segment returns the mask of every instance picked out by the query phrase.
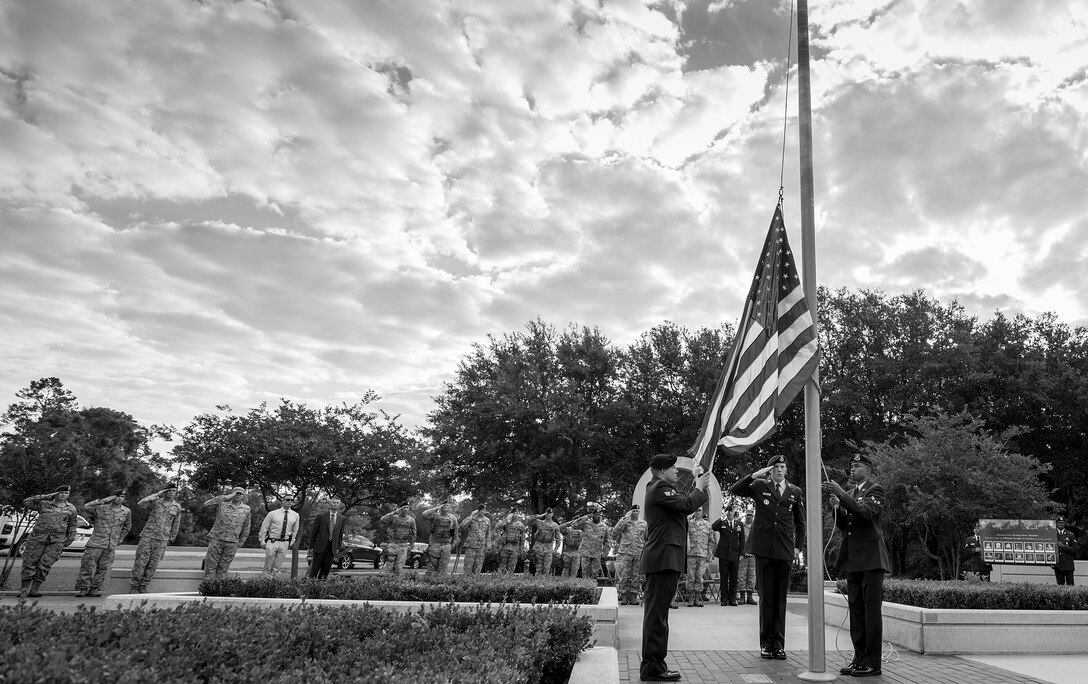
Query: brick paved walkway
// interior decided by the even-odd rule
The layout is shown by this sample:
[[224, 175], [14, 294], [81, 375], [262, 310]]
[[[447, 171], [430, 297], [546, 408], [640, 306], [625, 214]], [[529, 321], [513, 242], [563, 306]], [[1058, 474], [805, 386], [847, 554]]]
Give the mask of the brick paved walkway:
[[[682, 650], [669, 652], [668, 663], [670, 667], [681, 672], [684, 683], [757, 684], [805, 683], [796, 675], [808, 668], [808, 657], [805, 651], [790, 655], [790, 659], [785, 661], [760, 659], [758, 651], [732, 651]], [[1039, 684], [1043, 681], [954, 656], [926, 656], [902, 650], [898, 652], [899, 661], [885, 663], [880, 677], [861, 679], [838, 675], [838, 682], [869, 681], [878, 684]], [[639, 674], [640, 656], [638, 650], [619, 651], [619, 680], [623, 683], [640, 681]], [[836, 673], [841, 664], [834, 658], [828, 658], [828, 670]]]

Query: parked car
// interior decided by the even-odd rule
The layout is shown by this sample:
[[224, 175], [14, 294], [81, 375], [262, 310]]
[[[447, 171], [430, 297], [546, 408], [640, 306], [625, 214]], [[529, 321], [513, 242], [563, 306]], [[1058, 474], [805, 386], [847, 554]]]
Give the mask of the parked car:
[[428, 564], [428, 558], [427, 554], [428, 544], [421, 542], [415, 542], [409, 551], [406, 558], [405, 567], [417, 568], [425, 568]]
[[375, 544], [368, 538], [364, 536], [352, 536], [344, 538], [342, 549], [335, 559], [337, 566], [342, 569], [352, 568], [357, 563], [371, 563], [375, 569], [380, 568], [384, 560], [385, 551]]
[[[27, 511], [17, 518], [15, 514], [0, 516], [0, 554], [10, 554], [13, 548], [16, 556], [21, 556], [26, 533], [33, 527], [38, 515], [36, 511]], [[76, 536], [72, 544], [64, 548], [64, 552], [69, 553], [81, 554], [84, 550], [89, 539], [93, 533], [94, 528], [83, 516], [77, 515], [77, 523]]]

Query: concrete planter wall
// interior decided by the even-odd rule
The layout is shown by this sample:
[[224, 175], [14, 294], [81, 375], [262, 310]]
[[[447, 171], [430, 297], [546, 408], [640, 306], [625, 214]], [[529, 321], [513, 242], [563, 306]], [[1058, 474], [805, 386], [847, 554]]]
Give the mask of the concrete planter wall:
[[[885, 602], [883, 606], [883, 639], [920, 653], [937, 654], [1082, 654], [1088, 652], [1088, 611], [1042, 611], [938, 609], [929, 609], [895, 603]], [[848, 630], [848, 609], [846, 597], [834, 592], [825, 592], [825, 623], [836, 626], [845, 623]]]
[[[115, 594], [108, 596], [104, 602], [107, 607], [129, 609], [144, 607], [155, 608], [173, 608], [190, 602], [204, 602], [215, 607], [240, 606], [276, 607], [353, 606], [368, 604], [387, 610], [399, 612], [415, 612], [423, 605], [429, 605], [419, 601], [348, 601], [325, 599], [308, 600], [271, 598], [205, 597], [195, 592], [179, 593]], [[618, 616], [618, 596], [615, 587], [603, 587], [601, 591], [601, 596], [597, 604], [577, 605], [578, 613], [590, 616], [594, 623], [593, 637], [598, 647], [618, 648], [617, 622]], [[453, 603], [459, 608], [476, 609], [480, 603]]]

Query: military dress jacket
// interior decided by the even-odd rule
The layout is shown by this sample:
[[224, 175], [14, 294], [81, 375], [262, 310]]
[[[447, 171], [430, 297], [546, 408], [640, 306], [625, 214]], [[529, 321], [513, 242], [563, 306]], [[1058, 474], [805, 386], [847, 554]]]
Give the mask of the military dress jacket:
[[1075, 570], [1075, 566], [1074, 559], [1078, 549], [1076, 537], [1069, 529], [1057, 530], [1058, 563], [1055, 567], [1059, 570], [1064, 571], [1071, 571]]
[[965, 562], [968, 571], [984, 575], [992, 573], [992, 565], [985, 562], [979, 537], [973, 534], [965, 538], [964, 542], [961, 548], [961, 560]]
[[755, 505], [754, 520], [745, 553], [764, 558], [793, 561], [795, 549], [801, 549], [805, 538], [806, 522], [801, 488], [786, 482], [782, 498], [778, 496], [773, 483], [769, 480], [755, 479], [749, 474], [730, 487], [731, 494], [753, 498]]
[[844, 572], [857, 572], [879, 570], [890, 573], [891, 567], [881, 525], [881, 516], [885, 500], [884, 490], [881, 485], [871, 481], [866, 481], [860, 485], [856, 485], [849, 490], [847, 500], [840, 499], [840, 504], [836, 509], [835, 523], [841, 532], [841, 543], [834, 567]]
[[718, 532], [719, 536], [714, 555], [718, 558], [729, 561], [738, 561], [745, 546], [745, 535], [743, 523], [718, 519], [712, 525], [712, 529]]
[[707, 500], [706, 491], [695, 489], [689, 494], [680, 493], [672, 484], [655, 477], [647, 487], [643, 507], [647, 522], [647, 537], [640, 563], [640, 572], [644, 574], [665, 571], [686, 572], [688, 524], [687, 516], [701, 508]]

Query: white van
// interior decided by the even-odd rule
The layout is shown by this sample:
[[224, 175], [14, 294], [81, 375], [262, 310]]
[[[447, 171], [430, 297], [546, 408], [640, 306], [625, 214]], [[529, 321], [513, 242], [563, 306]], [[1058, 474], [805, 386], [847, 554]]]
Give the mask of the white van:
[[[22, 545], [26, 534], [32, 527], [38, 516], [37, 511], [25, 511], [21, 513], [15, 513], [9, 509], [0, 514], [0, 555], [9, 555], [14, 546], [16, 556], [21, 555]], [[76, 537], [72, 544], [63, 550], [67, 553], [82, 553], [89, 539], [93, 533], [93, 527], [83, 516], [77, 515], [77, 524]]]

